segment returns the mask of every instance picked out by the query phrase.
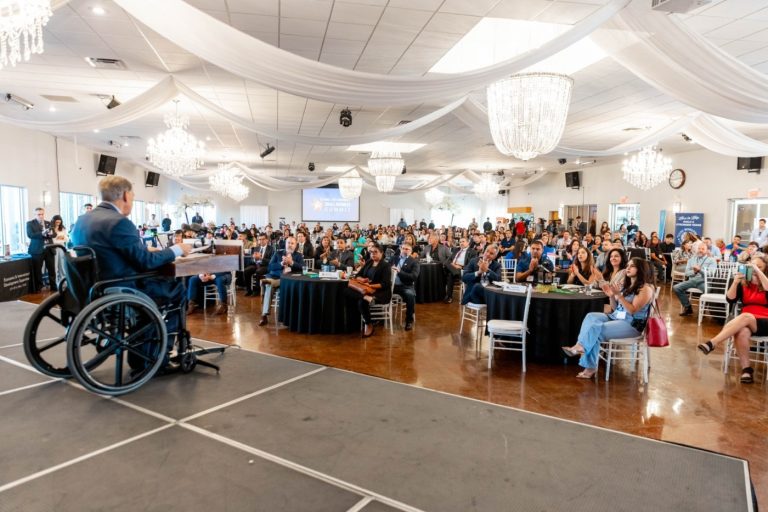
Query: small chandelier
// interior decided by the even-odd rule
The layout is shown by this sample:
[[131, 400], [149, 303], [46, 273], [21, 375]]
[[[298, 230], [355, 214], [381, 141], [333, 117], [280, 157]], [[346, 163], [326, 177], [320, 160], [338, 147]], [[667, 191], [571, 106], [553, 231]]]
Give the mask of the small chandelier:
[[188, 116], [179, 116], [178, 111], [178, 100], [176, 100], [176, 114], [165, 114], [164, 121], [168, 130], [149, 140], [147, 148], [147, 156], [151, 163], [172, 177], [182, 177], [190, 174], [204, 164], [202, 160], [205, 150], [203, 141], [199, 141], [187, 131], [189, 120]]
[[339, 186], [340, 194], [344, 199], [353, 199], [359, 197], [361, 194], [363, 181], [356, 169], [354, 170], [344, 176], [339, 178], [338, 182]]
[[229, 164], [219, 163], [217, 173], [209, 177], [209, 183], [212, 191], [228, 196], [239, 202], [248, 197], [249, 192], [249, 188], [242, 184], [244, 177], [239, 170], [233, 167]]
[[247, 198], [249, 194], [249, 188], [241, 183], [237, 183], [230, 188], [227, 193], [228, 196], [237, 202], [239, 202]]
[[485, 201], [489, 201], [497, 197], [500, 188], [498, 183], [491, 176], [486, 174], [487, 175], [482, 176], [481, 180], [473, 185], [473, 193], [479, 198]]
[[369, 173], [375, 177], [377, 189], [382, 192], [389, 192], [393, 190], [396, 178], [403, 171], [404, 163], [400, 153], [396, 151], [379, 150], [372, 152], [371, 156], [368, 161], [368, 165]]
[[660, 147], [658, 150], [655, 146], [646, 146], [628, 160], [624, 160], [622, 166], [623, 178], [632, 185], [646, 191], [667, 180], [672, 169], [672, 163], [670, 158], [662, 156]]
[[33, 53], [40, 54], [44, 51], [42, 27], [46, 25], [52, 14], [50, 0], [0, 0], [0, 69], [9, 65], [14, 66], [23, 58], [27, 62]]
[[539, 155], [551, 152], [557, 145], [562, 136], [570, 103], [573, 79], [565, 75], [550, 73], [525, 73], [512, 76], [491, 84], [487, 90], [488, 114], [490, 129], [495, 146], [502, 154], [511, 155], [522, 160], [529, 160]]
[[443, 202], [444, 198], [445, 198], [445, 194], [437, 188], [433, 188], [426, 191], [424, 195], [426, 200], [430, 205], [435, 206]]

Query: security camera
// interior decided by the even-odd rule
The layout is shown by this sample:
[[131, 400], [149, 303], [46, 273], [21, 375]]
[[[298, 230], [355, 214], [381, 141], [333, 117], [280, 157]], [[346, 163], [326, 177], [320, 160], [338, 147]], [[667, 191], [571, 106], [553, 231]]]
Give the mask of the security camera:
[[309, 162], [308, 167], [308, 171], [313, 172], [315, 170], [315, 166], [314, 162]]
[[352, 123], [352, 114], [351, 112], [347, 107], [340, 112], [340, 124], [344, 127], [349, 127]]
[[560, 165], [565, 165], [567, 163], [567, 159], [563, 158], [561, 158], [557, 160]]
[[267, 156], [273, 152], [274, 152], [275, 148], [274, 146], [269, 146], [271, 145], [267, 144], [267, 148], [261, 153], [260, 154], [260, 158], [264, 159]]

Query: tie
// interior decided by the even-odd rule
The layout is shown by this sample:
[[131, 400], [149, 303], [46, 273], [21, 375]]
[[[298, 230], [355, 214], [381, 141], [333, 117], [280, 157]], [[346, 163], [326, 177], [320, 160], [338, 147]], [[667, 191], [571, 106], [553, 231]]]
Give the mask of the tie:
[[464, 251], [464, 249], [459, 249], [461, 250], [457, 253], [455, 259], [454, 257], [454, 262], [456, 265], [463, 255]]

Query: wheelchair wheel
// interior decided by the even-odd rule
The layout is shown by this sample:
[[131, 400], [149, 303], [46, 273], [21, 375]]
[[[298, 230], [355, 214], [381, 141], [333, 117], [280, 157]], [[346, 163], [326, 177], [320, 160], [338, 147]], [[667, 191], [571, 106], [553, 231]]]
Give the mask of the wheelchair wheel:
[[71, 373], [67, 365], [66, 352], [66, 343], [68, 330], [72, 320], [71, 316], [62, 309], [63, 297], [60, 292], [55, 292], [44, 300], [37, 308], [28, 322], [24, 331], [23, 344], [25, 354], [30, 364], [37, 370], [46, 375], [57, 378], [71, 378]]
[[70, 371], [85, 388], [96, 393], [115, 396], [133, 391], [147, 382], [164, 364], [167, 352], [167, 334], [164, 320], [154, 303], [134, 294], [117, 293], [103, 296], [86, 306], [72, 323], [67, 340], [67, 358]]

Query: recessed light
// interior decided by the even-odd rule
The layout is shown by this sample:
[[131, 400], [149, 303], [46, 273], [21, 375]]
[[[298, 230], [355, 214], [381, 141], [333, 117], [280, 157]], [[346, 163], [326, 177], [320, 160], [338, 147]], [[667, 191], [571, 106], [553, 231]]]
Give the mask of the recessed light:
[[206, 141], [210, 141], [211, 139], [211, 137], [210, 136], [206, 136]]
[[106, 12], [104, 8], [100, 6], [95, 6], [91, 8], [91, 12], [95, 15], [101, 16], [105, 14], [106, 14]]
[[99, 129], [95, 129], [94, 128], [93, 133], [99, 133], [100, 131]]
[[50, 106], [49, 108], [49, 112], [56, 112], [57, 108], [56, 110], [55, 106]]

